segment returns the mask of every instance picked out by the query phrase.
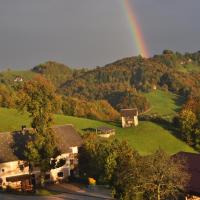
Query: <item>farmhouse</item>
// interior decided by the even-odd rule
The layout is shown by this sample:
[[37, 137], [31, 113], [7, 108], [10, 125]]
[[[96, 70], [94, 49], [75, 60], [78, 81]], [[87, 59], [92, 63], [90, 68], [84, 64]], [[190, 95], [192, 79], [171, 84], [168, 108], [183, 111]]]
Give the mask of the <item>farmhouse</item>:
[[14, 82], [23, 82], [23, 78], [19, 76], [16, 76], [14, 80]]
[[96, 128], [96, 133], [101, 137], [105, 138], [109, 138], [111, 136], [115, 135], [115, 129], [107, 127], [100, 127]]
[[[35, 168], [30, 170], [28, 162], [24, 158], [22, 153], [25, 146], [27, 142], [30, 138], [26, 132], [22, 131], [17, 131], [19, 132], [0, 133], [0, 188], [10, 188], [22, 190], [27, 190], [32, 189], [32, 183], [39, 183], [41, 172], [40, 174], [40, 169]], [[80, 136], [76, 131], [72, 125], [64, 125], [62, 126], [57, 126], [53, 127], [55, 135], [56, 144], [60, 151], [60, 155], [56, 159], [57, 163], [62, 160], [62, 165], [54, 169], [53, 169], [46, 173], [45, 180], [47, 182], [57, 182], [61, 180], [66, 180], [72, 173], [76, 175], [78, 162], [77, 156], [78, 152], [78, 147], [80, 147], [82, 143], [82, 140]]]
[[135, 109], [121, 109], [121, 119], [122, 127], [124, 128], [133, 126], [137, 126], [139, 122], [138, 121], [138, 112], [137, 108], [133, 108]]
[[191, 153], [185, 152], [180, 152], [176, 154], [175, 157], [182, 159], [183, 159], [186, 161], [188, 173], [189, 173], [191, 177], [186, 189], [188, 194], [187, 199], [200, 199], [200, 154]]

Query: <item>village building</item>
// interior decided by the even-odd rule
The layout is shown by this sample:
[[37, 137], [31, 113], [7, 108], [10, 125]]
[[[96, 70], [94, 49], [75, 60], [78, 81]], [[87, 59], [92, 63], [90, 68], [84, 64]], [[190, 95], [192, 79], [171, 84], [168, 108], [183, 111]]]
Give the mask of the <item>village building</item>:
[[[25, 146], [27, 140], [29, 139], [27, 134], [23, 131], [16, 132], [12, 132], [0, 133], [0, 188], [9, 188], [22, 190], [26, 190], [32, 189], [33, 181], [35, 184], [39, 183], [41, 173], [39, 168], [35, 168], [32, 170], [30, 170], [28, 162], [24, 158], [22, 153]], [[57, 168], [53, 169], [46, 173], [45, 180], [47, 182], [57, 182], [67, 180], [70, 175], [77, 173], [78, 161], [78, 149], [82, 143], [82, 139], [80, 135], [76, 132], [75, 128], [71, 125], [53, 126], [56, 145], [60, 151], [60, 155], [56, 159], [57, 163], [62, 159], [62, 164]]]
[[132, 109], [121, 109], [121, 119], [122, 127], [125, 128], [133, 126], [138, 126], [139, 122], [138, 119], [138, 109], [136, 108]]
[[152, 87], [153, 90], [157, 90], [157, 85], [155, 84], [153, 84]]
[[14, 80], [14, 82], [23, 82], [23, 78], [19, 76], [16, 76]]
[[108, 138], [115, 135], [115, 129], [107, 127], [98, 127], [97, 129], [96, 127], [96, 132], [99, 136], [104, 138]]
[[191, 176], [187, 186], [186, 189], [186, 195], [187, 193], [186, 199], [189, 200], [200, 200], [200, 154], [185, 152], [180, 152], [174, 155], [177, 159], [178, 158], [182, 159], [186, 161], [186, 167], [189, 175]]

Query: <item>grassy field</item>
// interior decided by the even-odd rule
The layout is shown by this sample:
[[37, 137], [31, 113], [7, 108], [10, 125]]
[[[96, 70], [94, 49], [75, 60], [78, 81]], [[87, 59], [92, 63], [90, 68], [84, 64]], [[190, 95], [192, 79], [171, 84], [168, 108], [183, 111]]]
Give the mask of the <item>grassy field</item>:
[[[169, 131], [165, 129], [158, 125], [151, 122], [140, 122], [139, 126], [127, 129], [123, 129], [117, 125], [114, 125], [109, 123], [81, 118], [67, 116], [59, 115], [55, 115], [55, 124], [73, 124], [79, 132], [84, 133], [83, 129], [88, 128], [95, 128], [99, 126], [106, 126], [110, 127], [115, 128], [116, 132], [116, 137], [121, 140], [126, 140], [136, 149], [143, 155], [149, 154], [153, 152], [160, 147], [167, 151], [168, 153], [173, 154], [177, 152], [182, 151], [194, 152], [195, 151], [183, 142], [178, 139]], [[10, 109], [0, 108], [0, 132], [4, 131], [19, 130], [21, 127], [21, 125], [25, 125], [30, 126], [30, 120], [27, 113], [19, 114], [15, 109]]]
[[180, 97], [172, 93], [159, 90], [156, 90], [149, 93], [144, 93], [144, 94], [150, 103], [151, 105], [151, 110], [147, 113], [155, 113], [161, 115], [169, 115], [173, 116], [180, 108], [183, 102], [183, 98]]
[[180, 65], [176, 67], [177, 70], [181, 72], [187, 73], [192, 72], [200, 72], [200, 67], [194, 64], [190, 63], [191, 64], [188, 64], [185, 66]]
[[33, 78], [36, 74], [37, 73], [30, 71], [32, 70], [20, 70], [16, 71], [12, 70], [11, 71], [7, 70], [8, 71], [2, 71], [0, 72], [6, 80], [10, 80], [10, 81], [14, 80], [15, 77], [18, 76], [22, 77], [24, 80], [28, 80]]

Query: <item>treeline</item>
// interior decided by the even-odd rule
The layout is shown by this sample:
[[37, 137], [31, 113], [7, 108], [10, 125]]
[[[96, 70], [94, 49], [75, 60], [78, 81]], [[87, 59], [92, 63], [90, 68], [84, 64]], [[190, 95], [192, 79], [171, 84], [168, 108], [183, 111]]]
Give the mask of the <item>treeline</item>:
[[200, 96], [190, 96], [187, 101], [183, 106], [182, 109], [174, 119], [174, 125], [177, 129], [180, 134], [181, 139], [183, 140], [198, 151], [200, 151]]
[[91, 133], [85, 136], [83, 145], [79, 152], [79, 168], [81, 176], [85, 179], [89, 177], [95, 178], [99, 184], [107, 184], [111, 186], [113, 195], [116, 199], [130, 200], [139, 199], [176, 199], [183, 192], [189, 180], [189, 176], [186, 171], [184, 160], [177, 157], [170, 157], [167, 153], [160, 149], [153, 154], [148, 156], [140, 156], [137, 151], [133, 149], [125, 142], [111, 139], [109, 140], [102, 139], [96, 135]]
[[96, 100], [90, 101], [73, 97], [63, 97], [62, 104], [62, 110], [65, 115], [75, 116], [80, 117], [84, 117], [101, 120], [104, 121], [114, 121], [118, 120], [120, 116], [118, 112], [105, 100]]
[[169, 67], [174, 68], [181, 65], [186, 67], [187, 66], [192, 64], [200, 67], [200, 51], [193, 53], [188, 53], [182, 54], [179, 52], [174, 52], [171, 50], [164, 50], [162, 55], [156, 55], [153, 57], [155, 60], [159, 60], [164, 64]]
[[[137, 107], [140, 112], [146, 111], [150, 106], [150, 105], [143, 93], [156, 89], [166, 90], [180, 95], [186, 97], [186, 98], [193, 94], [198, 95], [200, 86], [200, 70], [195, 71], [195, 73], [191, 70], [186, 72], [180, 70], [180, 66], [189, 68], [195, 66], [198, 70], [200, 57], [200, 52], [183, 54], [169, 50], [164, 50], [162, 55], [155, 55], [153, 58], [145, 59], [140, 56], [127, 58], [122, 59], [102, 67], [96, 67], [96, 69], [72, 69], [66, 65], [51, 61], [39, 65], [33, 68], [31, 73], [22, 74], [25, 81], [33, 78], [36, 74], [40, 74], [53, 83], [56, 88], [57, 94], [61, 96], [64, 100], [61, 111], [67, 114], [71, 113], [72, 115], [89, 117], [102, 120], [103, 118], [108, 119], [104, 116], [109, 116], [111, 121], [113, 118], [112, 114], [107, 115], [108, 111], [104, 112], [104, 105], [98, 102], [104, 102], [107, 111], [109, 108], [111, 113], [115, 113], [119, 112], [121, 108], [132, 108]], [[14, 107], [14, 101], [16, 94], [16, 92], [22, 83], [14, 82], [14, 76], [4, 74], [0, 72], [0, 106], [7, 107]], [[67, 102], [72, 106], [71, 110], [67, 111], [65, 101], [70, 99], [74, 99]], [[94, 111], [92, 113], [88, 107], [92, 107]], [[79, 105], [86, 102], [82, 108]]]
[[[118, 104], [121, 104], [126, 107], [134, 106], [134, 105], [138, 106], [142, 102], [144, 108], [139, 107], [139, 110], [145, 110], [149, 106], [147, 101], [141, 94], [141, 92], [148, 92], [156, 88], [169, 91], [177, 94], [186, 97], [192, 93], [196, 93], [199, 92], [200, 82], [200, 70], [194, 73], [189, 71], [187, 73], [180, 70], [179, 66], [189, 65], [194, 65], [198, 66], [197, 60], [199, 59], [199, 53], [183, 55], [179, 53], [175, 53], [169, 50], [165, 50], [162, 55], [155, 56], [149, 59], [145, 59], [139, 56], [137, 57], [125, 58], [107, 65], [104, 67], [97, 67], [96, 69], [90, 70], [82, 74], [75, 79], [67, 81], [61, 88], [62, 91], [65, 95], [81, 97], [95, 100], [106, 99], [115, 109], [120, 110]], [[116, 94], [122, 94], [122, 96], [127, 96], [129, 90], [134, 98], [127, 102], [132, 102], [132, 105], [123, 105], [122, 100], [116, 104], [112, 97]]]
[[40, 64], [36, 66], [31, 70], [42, 75], [49, 80], [58, 88], [67, 81], [75, 78], [84, 73], [88, 69], [73, 69], [61, 63], [56, 62], [52, 61], [49, 61], [42, 64]]
[[15, 108], [16, 104], [16, 94], [13, 89], [4, 84], [0, 84], [0, 107], [13, 108]]
[[[119, 120], [120, 114], [105, 100], [90, 100], [73, 97], [69, 97], [61, 95], [58, 92], [54, 94], [57, 96], [57, 100], [59, 105], [55, 111], [55, 113], [61, 113], [67, 115], [75, 116], [80, 117], [84, 117], [105, 121], [114, 121]], [[15, 83], [13, 82], [11, 86], [8, 86], [8, 84], [0, 84], [0, 107], [13, 108], [17, 108], [18, 110], [19, 104], [18, 100], [21, 95], [22, 95], [20, 92], [24, 86], [25, 85], [29, 83], [30, 81], [24, 81], [25, 82]], [[31, 81], [35, 81], [40, 80], [43, 76], [37, 75], [39, 76], [35, 76]], [[50, 80], [49, 83], [51, 84]], [[40, 90], [40, 88], [37, 89]], [[30, 90], [32, 89], [31, 87]], [[56, 92], [56, 87], [55, 90]]]

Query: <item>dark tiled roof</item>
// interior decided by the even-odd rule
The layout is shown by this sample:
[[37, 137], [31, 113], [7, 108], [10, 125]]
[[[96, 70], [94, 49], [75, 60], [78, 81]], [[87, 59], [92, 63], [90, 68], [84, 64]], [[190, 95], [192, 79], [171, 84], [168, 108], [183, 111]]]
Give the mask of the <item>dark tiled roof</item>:
[[0, 133], [0, 163], [2, 162], [6, 162], [11, 161], [18, 160], [18, 159], [14, 152], [13, 145], [14, 141], [13, 140], [14, 133], [11, 133], [8, 132], [4, 133]]
[[193, 193], [198, 194], [200, 194], [200, 154], [191, 153], [185, 152], [180, 152], [175, 155], [175, 157], [176, 157], [186, 160], [188, 171], [188, 172], [191, 176], [191, 178], [188, 185], [188, 190]]
[[113, 128], [105, 127], [97, 127], [97, 131], [106, 132], [110, 131], [114, 131], [114, 129]]
[[61, 153], [69, 152], [69, 147], [80, 146], [81, 146], [82, 142], [82, 139], [79, 133], [77, 133], [77, 132], [73, 126], [74, 125], [63, 125], [59, 126], [54, 126], [53, 128], [55, 132], [55, 137], [57, 144], [57, 145], [61, 151]]
[[136, 108], [132, 109], [121, 109], [121, 115], [122, 117], [133, 118], [133, 117], [138, 115], [138, 109]]
[[[18, 160], [22, 160], [24, 159], [23, 155], [23, 151], [25, 147], [26, 144], [30, 138], [27, 134], [23, 134], [19, 131], [17, 132], [8, 132], [0, 133], [0, 163]], [[69, 147], [80, 146], [82, 143], [82, 139], [80, 135], [76, 132], [75, 128], [71, 125], [64, 125], [60, 126], [55, 126], [53, 127], [55, 134], [55, 138], [57, 145], [61, 152], [62, 153], [66, 153], [70, 151]]]

